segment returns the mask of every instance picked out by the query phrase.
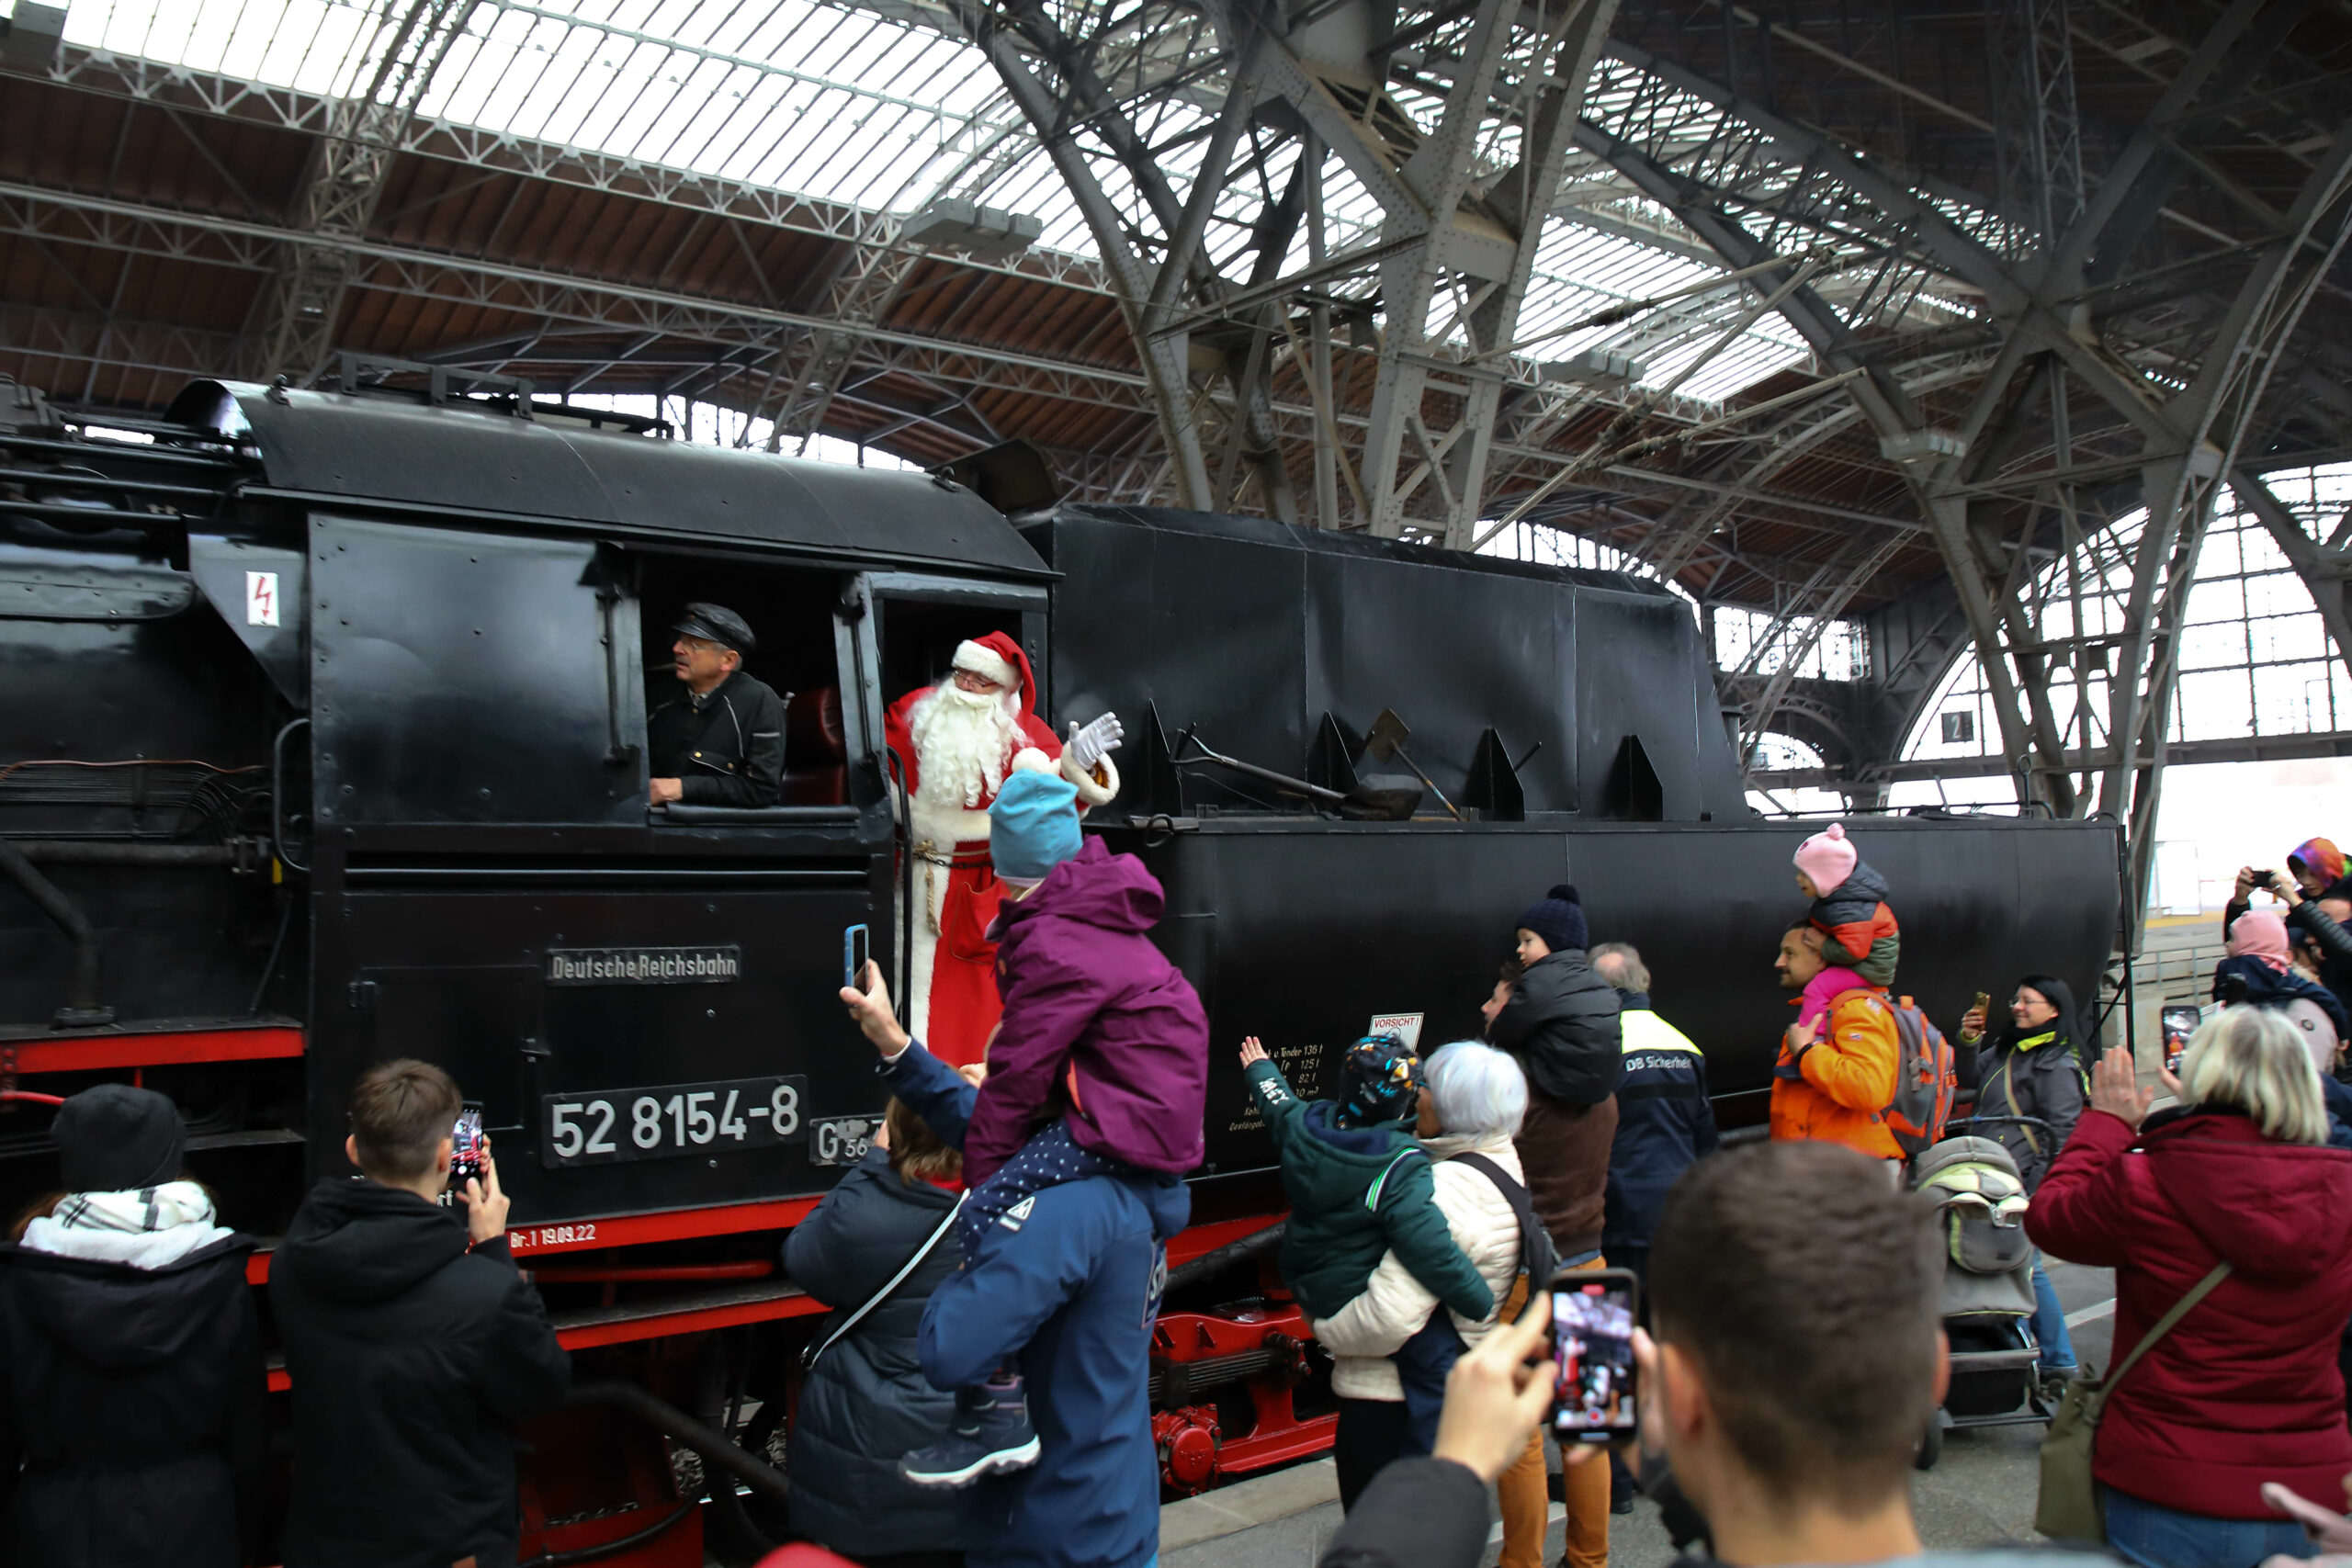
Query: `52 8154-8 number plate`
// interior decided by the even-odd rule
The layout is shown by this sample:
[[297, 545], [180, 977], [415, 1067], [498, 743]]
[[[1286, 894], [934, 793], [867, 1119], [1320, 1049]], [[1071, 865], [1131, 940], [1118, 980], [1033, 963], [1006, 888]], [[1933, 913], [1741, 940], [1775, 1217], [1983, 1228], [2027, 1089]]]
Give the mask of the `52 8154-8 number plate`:
[[718, 1154], [805, 1141], [808, 1135], [804, 1109], [808, 1082], [803, 1077], [772, 1077], [543, 1096], [540, 1154], [543, 1166], [553, 1168]]

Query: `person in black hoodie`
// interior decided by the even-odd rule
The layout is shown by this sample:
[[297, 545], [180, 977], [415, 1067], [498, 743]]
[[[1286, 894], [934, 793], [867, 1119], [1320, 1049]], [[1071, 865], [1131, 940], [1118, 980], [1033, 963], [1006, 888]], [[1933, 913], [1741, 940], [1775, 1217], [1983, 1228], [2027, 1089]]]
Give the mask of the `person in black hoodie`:
[[176, 1108], [160, 1093], [105, 1084], [70, 1098], [51, 1123], [67, 1194], [0, 1254], [0, 1488], [6, 1489], [6, 1561], [54, 1568], [229, 1567], [259, 1560], [266, 1374], [245, 1264], [252, 1239], [216, 1225], [210, 1194], [179, 1175], [186, 1134]]
[[323, 1179], [303, 1201], [273, 1260], [270, 1286], [292, 1383], [295, 1450], [291, 1512], [283, 1544], [285, 1568], [436, 1568], [471, 1559], [478, 1568], [510, 1568], [517, 1541], [516, 1424], [562, 1403], [570, 1369], [536, 1292], [516, 1271], [504, 1235], [507, 1204], [484, 1138], [481, 1174], [457, 1194], [464, 1213], [438, 1205], [452, 1161], [451, 1130], [462, 1100], [448, 1075], [424, 1062], [398, 1059], [368, 1071], [355, 1089], [346, 1153], [363, 1175]]

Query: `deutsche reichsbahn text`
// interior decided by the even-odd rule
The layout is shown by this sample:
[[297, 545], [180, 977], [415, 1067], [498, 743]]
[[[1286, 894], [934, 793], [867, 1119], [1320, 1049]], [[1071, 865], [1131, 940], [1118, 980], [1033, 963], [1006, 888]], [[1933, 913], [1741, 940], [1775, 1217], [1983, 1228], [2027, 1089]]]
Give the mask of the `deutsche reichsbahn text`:
[[741, 948], [732, 945], [714, 948], [600, 948], [548, 950], [548, 983], [560, 985], [732, 983], [741, 977]]

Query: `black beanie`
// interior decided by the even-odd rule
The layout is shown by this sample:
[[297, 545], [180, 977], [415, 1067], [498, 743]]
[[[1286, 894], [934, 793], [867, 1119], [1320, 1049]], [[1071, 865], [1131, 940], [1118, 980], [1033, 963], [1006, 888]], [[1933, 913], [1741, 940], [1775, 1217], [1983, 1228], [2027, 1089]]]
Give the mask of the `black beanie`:
[[1582, 951], [1589, 944], [1586, 917], [1580, 907], [1577, 891], [1571, 884], [1552, 886], [1545, 898], [1530, 906], [1519, 918], [1518, 928], [1534, 932], [1552, 952]]
[[104, 1084], [71, 1096], [56, 1112], [51, 1134], [59, 1149], [62, 1185], [71, 1192], [134, 1190], [162, 1185], [179, 1177], [186, 1143], [185, 1124], [172, 1100], [157, 1092], [119, 1084]]

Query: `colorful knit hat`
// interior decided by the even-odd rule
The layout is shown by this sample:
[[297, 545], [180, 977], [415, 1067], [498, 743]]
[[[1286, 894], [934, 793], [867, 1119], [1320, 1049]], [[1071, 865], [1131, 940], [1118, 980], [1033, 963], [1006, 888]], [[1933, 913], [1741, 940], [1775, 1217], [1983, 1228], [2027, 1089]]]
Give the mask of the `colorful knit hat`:
[[2300, 864], [2319, 875], [2324, 885], [2332, 886], [2345, 877], [2346, 863], [2346, 854], [2326, 838], [2314, 837], [2300, 846], [2288, 856], [2290, 868]]
[[1859, 863], [1859, 853], [1840, 824], [1832, 824], [1825, 832], [1804, 840], [1793, 857], [1794, 864], [1811, 879], [1818, 894], [1826, 896], [1843, 883]]
[[1339, 1107], [1339, 1122], [1346, 1126], [1367, 1127], [1400, 1122], [1415, 1113], [1422, 1082], [1421, 1065], [1417, 1054], [1396, 1034], [1385, 1033], [1360, 1038], [1347, 1050], [1341, 1065], [1348, 1087]]

